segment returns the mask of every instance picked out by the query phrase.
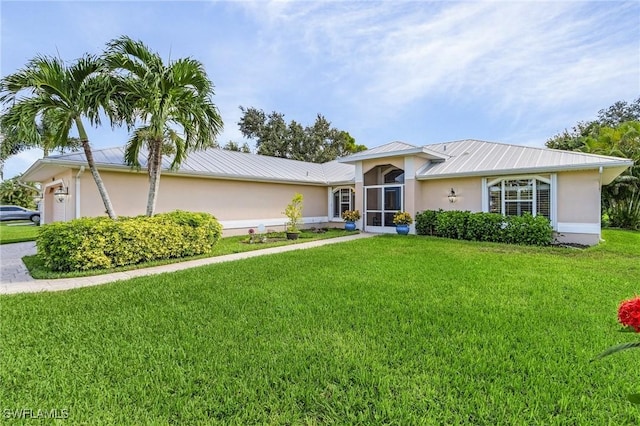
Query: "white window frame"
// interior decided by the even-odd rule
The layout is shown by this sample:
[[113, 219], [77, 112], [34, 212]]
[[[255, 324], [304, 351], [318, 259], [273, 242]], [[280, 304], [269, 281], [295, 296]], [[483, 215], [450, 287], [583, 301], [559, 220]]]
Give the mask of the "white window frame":
[[345, 190], [349, 190], [349, 210], [355, 210], [354, 202], [355, 196], [355, 191], [353, 187], [347, 186], [341, 186], [337, 187], [331, 188], [330, 195], [330, 201], [329, 205], [330, 207], [329, 216], [332, 221], [337, 220], [341, 221], [343, 217], [339, 216], [335, 216], [335, 196], [336, 192], [340, 192], [339, 199], [339, 203], [343, 205], [342, 199], [342, 195], [341, 191]]
[[553, 230], [557, 229], [557, 176], [555, 173], [548, 176], [549, 177], [538, 175], [527, 175], [503, 176], [490, 180], [486, 178], [482, 178], [482, 212], [489, 212], [489, 188], [499, 183], [501, 184], [501, 210], [504, 214], [506, 210], [505, 201], [505, 181], [512, 180], [532, 180], [533, 184], [532, 212], [533, 217], [537, 215], [537, 196], [536, 179], [550, 185], [549, 200], [550, 204], [549, 217]]

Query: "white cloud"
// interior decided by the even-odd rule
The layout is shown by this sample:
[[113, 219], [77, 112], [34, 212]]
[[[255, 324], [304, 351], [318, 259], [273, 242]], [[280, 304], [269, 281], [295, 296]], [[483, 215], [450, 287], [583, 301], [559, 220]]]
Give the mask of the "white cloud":
[[627, 99], [629, 87], [638, 82], [638, 54], [637, 38], [628, 36], [638, 32], [633, 19], [619, 20], [621, 15], [638, 12], [637, 4], [610, 3], [605, 7], [588, 3], [564, 2], [546, 3], [530, 2], [445, 2], [435, 3], [417, 2], [319, 3], [270, 2], [246, 5], [265, 26], [268, 40], [283, 56], [288, 50], [300, 49], [306, 52], [310, 61], [321, 59], [333, 67], [323, 77], [331, 80], [338, 90], [357, 105], [371, 104], [371, 99], [391, 110], [434, 97], [442, 97], [463, 102], [471, 96], [491, 99], [485, 106], [496, 114], [512, 111], [517, 115], [532, 108], [540, 109], [580, 105], [588, 95], [598, 100], [593, 103], [602, 106], [601, 98]]

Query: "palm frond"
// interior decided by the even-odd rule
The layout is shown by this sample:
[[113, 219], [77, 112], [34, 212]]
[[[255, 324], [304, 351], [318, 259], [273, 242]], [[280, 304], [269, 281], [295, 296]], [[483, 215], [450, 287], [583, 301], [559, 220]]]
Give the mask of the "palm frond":
[[601, 353], [596, 356], [592, 361], [598, 360], [605, 357], [616, 353], [625, 350], [633, 348], [640, 348], [640, 342], [632, 342], [628, 343], [625, 343], [611, 347], [607, 349]]

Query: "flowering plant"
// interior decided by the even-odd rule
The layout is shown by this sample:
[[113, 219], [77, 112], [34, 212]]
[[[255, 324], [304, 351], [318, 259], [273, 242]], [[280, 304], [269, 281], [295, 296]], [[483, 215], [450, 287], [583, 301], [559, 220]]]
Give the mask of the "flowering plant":
[[633, 328], [636, 332], [640, 332], [640, 296], [639, 296], [632, 299], [626, 300], [621, 303], [618, 309], [618, 319], [622, 325]]
[[360, 219], [361, 216], [359, 210], [347, 210], [342, 213], [342, 217], [344, 221], [349, 222], [354, 222]]
[[[640, 297], [636, 296], [635, 298], [623, 301], [620, 305], [618, 311], [618, 319], [620, 323], [628, 327], [632, 327], [635, 331], [640, 333]], [[593, 360], [597, 360], [618, 352], [634, 348], [640, 349], [640, 342], [630, 342], [617, 345], [609, 348], [596, 356]], [[627, 397], [629, 401], [635, 404], [640, 404], [640, 393], [630, 394]]]
[[413, 221], [412, 217], [409, 213], [405, 212], [396, 212], [393, 218], [393, 223], [396, 225], [409, 225], [413, 223]]

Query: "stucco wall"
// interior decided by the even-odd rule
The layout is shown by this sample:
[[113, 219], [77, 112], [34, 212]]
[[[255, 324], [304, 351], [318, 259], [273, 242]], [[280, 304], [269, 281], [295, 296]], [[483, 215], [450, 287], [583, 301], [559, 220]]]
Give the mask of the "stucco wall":
[[[237, 221], [253, 219], [271, 219], [282, 218], [282, 222], [286, 222], [286, 217], [281, 213], [297, 191], [304, 196], [303, 216], [308, 217], [326, 217], [328, 212], [327, 187], [315, 186], [266, 183], [183, 177], [162, 175], [156, 209], [158, 213], [179, 209], [193, 211], [201, 211], [213, 214], [221, 221]], [[132, 216], [145, 214], [148, 189], [148, 180], [146, 174], [129, 172], [120, 173], [103, 171], [101, 174], [111, 198], [116, 214], [122, 216]], [[81, 216], [104, 216], [104, 207], [90, 173], [84, 173], [81, 179]]]
[[597, 170], [591, 171], [582, 171], [558, 173], [557, 177], [558, 185], [557, 193], [558, 203], [558, 222], [583, 223], [600, 223], [600, 177]]
[[[44, 224], [59, 221], [70, 220], [75, 218], [74, 212], [74, 208], [76, 196], [72, 171], [68, 170], [52, 177], [49, 181], [41, 182], [43, 193], [41, 223]], [[57, 202], [54, 196], [54, 192], [61, 187], [68, 189], [69, 194], [62, 203]]]
[[567, 242], [591, 245], [598, 244], [601, 235], [600, 184], [600, 175], [597, 169], [590, 171], [580, 171], [557, 173], [557, 198], [558, 202], [557, 213], [557, 226], [556, 239], [560, 242]]
[[[435, 180], [427, 180], [419, 181], [420, 189], [420, 201], [416, 207], [418, 211], [429, 210], [467, 210], [475, 212], [482, 211], [482, 179], [479, 177], [466, 178]], [[451, 203], [447, 197], [453, 187], [456, 194], [456, 203]]]

